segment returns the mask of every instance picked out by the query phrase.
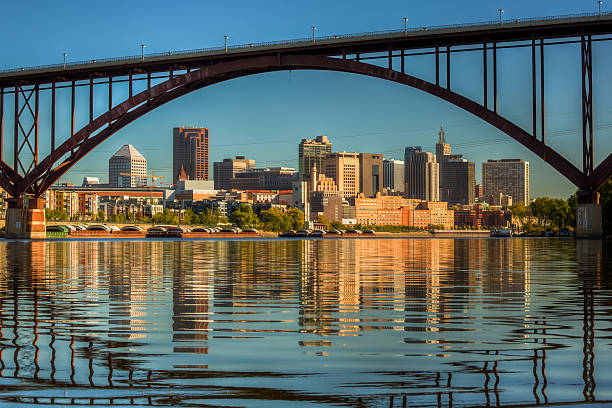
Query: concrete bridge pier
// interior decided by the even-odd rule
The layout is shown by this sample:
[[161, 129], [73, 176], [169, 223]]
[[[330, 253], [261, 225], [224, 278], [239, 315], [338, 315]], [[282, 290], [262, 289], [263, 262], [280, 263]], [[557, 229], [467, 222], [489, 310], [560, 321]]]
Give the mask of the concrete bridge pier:
[[25, 196], [18, 198], [13, 198], [8, 200], [8, 206], [6, 216], [6, 238], [44, 239], [46, 236], [46, 225], [44, 207], [44, 199], [31, 196]]
[[602, 210], [601, 206], [599, 203], [599, 193], [591, 191], [578, 191], [577, 194], [578, 201], [577, 205], [576, 224], [576, 238], [603, 238]]

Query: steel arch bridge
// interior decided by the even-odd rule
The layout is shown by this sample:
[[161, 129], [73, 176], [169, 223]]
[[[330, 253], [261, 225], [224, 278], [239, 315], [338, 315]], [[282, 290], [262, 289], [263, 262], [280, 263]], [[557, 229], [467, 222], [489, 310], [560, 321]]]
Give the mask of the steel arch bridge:
[[[581, 190], [595, 193], [612, 174], [612, 153], [598, 165], [594, 165], [593, 84], [593, 43], [612, 40], [612, 14], [598, 14], [417, 29], [348, 36], [338, 36], [214, 49], [103, 60], [0, 72], [0, 185], [14, 197], [25, 195], [39, 197], [75, 164], [111, 135], [147, 113], [170, 101], [207, 86], [243, 76], [285, 70], [329, 70], [370, 76], [406, 85], [435, 96], [463, 109], [502, 131], [546, 161]], [[578, 168], [546, 143], [545, 120], [545, 87], [544, 52], [547, 47], [573, 43], [580, 46], [581, 77], [582, 91], [582, 169]], [[524, 48], [531, 51], [531, 74], [532, 130], [528, 131], [508, 120], [498, 110], [497, 53], [506, 48]], [[451, 58], [453, 53], [474, 52], [483, 54], [482, 101], [472, 100], [454, 91], [451, 85]], [[408, 74], [406, 60], [415, 55], [431, 55], [436, 81], [429, 82]], [[45, 144], [50, 147], [48, 155], [42, 157], [40, 143], [41, 102], [48, 100], [50, 113], [46, 118]], [[70, 118], [58, 119], [56, 112], [58, 89], [68, 90]], [[94, 93], [101, 90], [109, 98], [102, 114], [94, 115], [100, 104], [95, 102]], [[80, 129], [75, 128], [76, 109], [88, 111], [89, 122]], [[114, 105], [113, 87], [127, 87], [127, 99]], [[70, 121], [70, 134], [57, 136], [56, 129], [63, 121]], [[88, 87], [89, 101], [77, 101], [76, 89]], [[12, 163], [3, 160], [11, 154], [4, 149], [5, 145], [12, 147]], [[141, 92], [134, 92], [135, 84], [147, 83]], [[5, 121], [12, 123], [12, 132], [4, 128]]]

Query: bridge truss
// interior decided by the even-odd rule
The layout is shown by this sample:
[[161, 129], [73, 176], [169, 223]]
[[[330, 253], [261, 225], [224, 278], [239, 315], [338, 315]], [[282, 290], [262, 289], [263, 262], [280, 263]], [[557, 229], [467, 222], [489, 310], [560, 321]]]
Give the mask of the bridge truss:
[[[0, 72], [0, 185], [15, 198], [27, 194], [38, 198], [65, 173], [103, 141], [138, 118], [171, 100], [213, 84], [248, 75], [285, 70], [330, 70], [371, 76], [407, 85], [445, 100], [469, 112], [502, 131], [529, 149], [552, 166], [580, 189], [593, 193], [612, 175], [612, 153], [596, 167], [594, 163], [593, 86], [593, 43], [612, 40], [612, 14], [605, 14], [412, 30], [351, 36], [341, 36], [265, 44], [252, 44], [215, 50], [205, 50], [123, 58]], [[550, 46], [573, 43], [580, 46], [582, 117], [582, 169], [578, 168], [547, 144], [545, 124], [545, 49]], [[504, 118], [498, 108], [498, 52], [511, 48], [523, 48], [531, 51], [531, 80], [532, 128], [528, 131]], [[455, 92], [451, 86], [452, 55], [465, 52], [482, 53], [482, 100], [477, 101]], [[436, 81], [429, 82], [406, 73], [410, 57], [430, 55]], [[77, 129], [75, 117], [88, 119], [85, 125]], [[42, 157], [40, 137], [50, 152]], [[117, 104], [112, 92], [124, 99]], [[68, 93], [68, 97], [58, 98], [59, 92]], [[5, 123], [10, 123], [13, 129], [5, 128]], [[4, 146], [12, 147], [12, 161], [10, 152]], [[59, 110], [70, 115], [58, 115]]]

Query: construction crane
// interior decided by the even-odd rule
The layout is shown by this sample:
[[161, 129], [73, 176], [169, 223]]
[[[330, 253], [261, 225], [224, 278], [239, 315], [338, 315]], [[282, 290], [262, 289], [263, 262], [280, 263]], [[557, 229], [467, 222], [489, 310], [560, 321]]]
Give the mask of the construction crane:
[[147, 175], [128, 173], [120, 173], [121, 176], [126, 176], [144, 178], [151, 178], [152, 180], [152, 185], [150, 186], [145, 186], [148, 187], [155, 187], [155, 180], [158, 179], [163, 179], [166, 177], [162, 176], [155, 176], [154, 170], [152, 170], [152, 174], [151, 175]]

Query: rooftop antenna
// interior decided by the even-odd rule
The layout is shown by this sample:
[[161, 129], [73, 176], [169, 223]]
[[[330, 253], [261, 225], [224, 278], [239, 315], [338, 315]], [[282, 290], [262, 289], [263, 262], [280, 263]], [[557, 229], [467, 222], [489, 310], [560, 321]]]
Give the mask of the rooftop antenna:
[[439, 136], [439, 143], [445, 143], [445, 134], [443, 126], [445, 125], [441, 125], [440, 128], [440, 130], [438, 134]]

